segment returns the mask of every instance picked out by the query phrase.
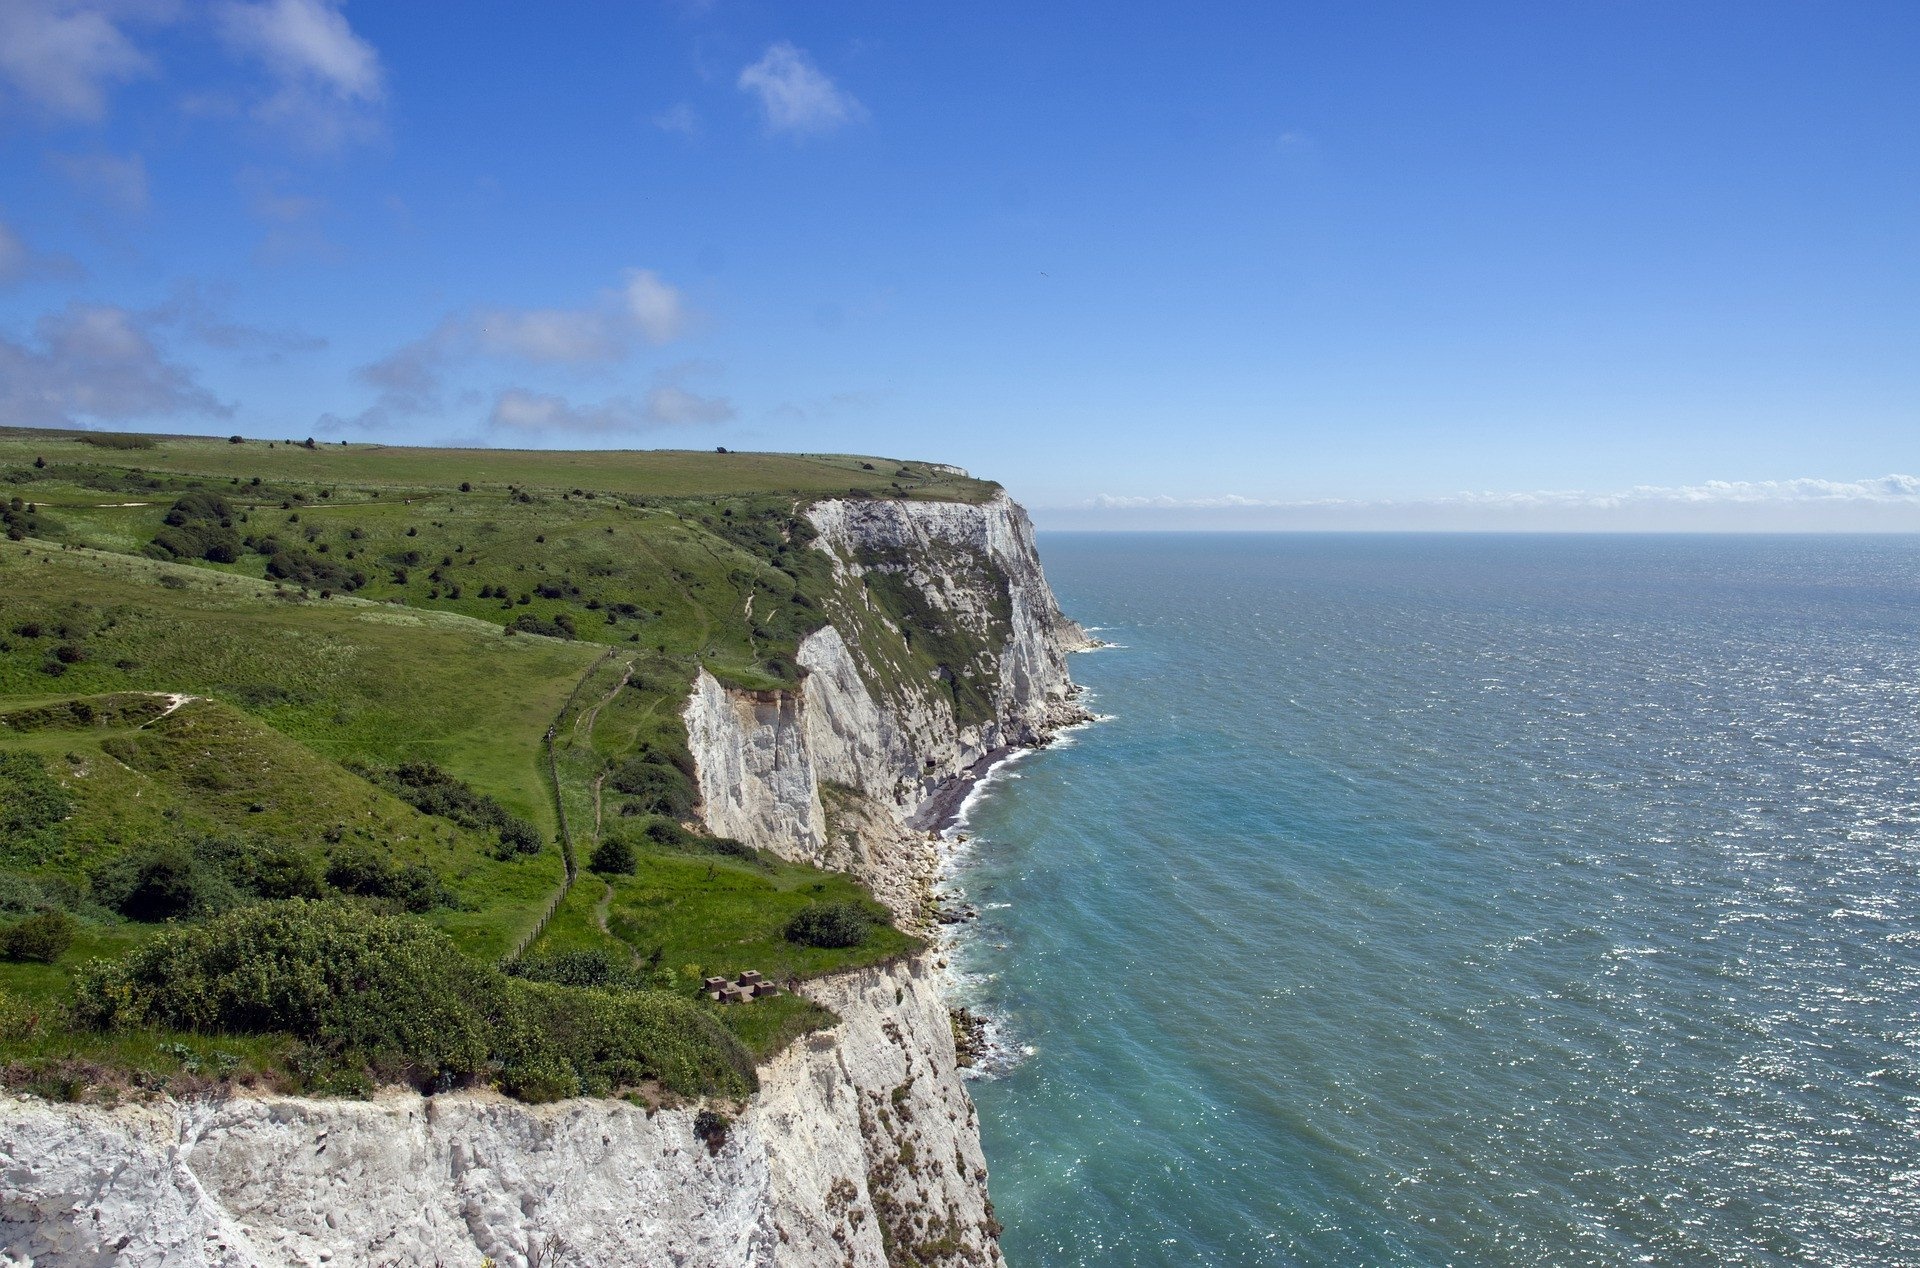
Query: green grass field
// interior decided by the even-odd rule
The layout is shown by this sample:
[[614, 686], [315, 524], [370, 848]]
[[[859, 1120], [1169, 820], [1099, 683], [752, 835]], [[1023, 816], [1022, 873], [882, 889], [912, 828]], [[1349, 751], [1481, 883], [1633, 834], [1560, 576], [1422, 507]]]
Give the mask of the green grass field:
[[[58, 908], [74, 918], [73, 945], [52, 963], [0, 958], [0, 1054], [15, 1085], [90, 1079], [121, 1068], [160, 1078], [271, 1074], [303, 1049], [290, 1035], [99, 1034], [64, 1019], [84, 963], [127, 955], [163, 926], [127, 913], [128, 876], [146, 867], [196, 895], [170, 919], [197, 922], [238, 904], [348, 893], [441, 930], [475, 961], [587, 948], [654, 969], [655, 984], [692, 997], [698, 974], [758, 969], [774, 978], [805, 977], [902, 955], [918, 944], [883, 924], [860, 947], [828, 951], [787, 942], [785, 923], [810, 901], [871, 901], [849, 877], [710, 849], [670, 830], [692, 810], [682, 706], [699, 668], [744, 688], [794, 684], [798, 641], [833, 614], [859, 629], [877, 668], [874, 688], [981, 655], [980, 631], [941, 631], [900, 586], [835, 578], [800, 512], [820, 496], [983, 500], [997, 488], [924, 463], [830, 455], [440, 450], [0, 430], [0, 934], [30, 913]], [[468, 796], [532, 826], [531, 851], [414, 794], [384, 772], [425, 762]], [[711, 1010], [759, 1057], [827, 1018], [799, 1000]], [[636, 873], [606, 879], [584, 869], [597, 843], [612, 835], [635, 845]], [[564, 897], [563, 827], [582, 871]]]
[[947, 501], [981, 501], [998, 491], [992, 483], [952, 474], [948, 468], [925, 462], [846, 455], [644, 450], [582, 451], [420, 448], [362, 444], [317, 443], [313, 449], [303, 448], [305, 438], [245, 440], [180, 436], [126, 437], [126, 449], [97, 433], [0, 428], [0, 465], [89, 461], [136, 470], [223, 478], [262, 479], [315, 485], [350, 484], [383, 490], [456, 488], [462, 482], [499, 489], [509, 486], [558, 491], [581, 487], [603, 492], [667, 498], [745, 496], [775, 492], [812, 498], [885, 491], [898, 484], [906, 495]]

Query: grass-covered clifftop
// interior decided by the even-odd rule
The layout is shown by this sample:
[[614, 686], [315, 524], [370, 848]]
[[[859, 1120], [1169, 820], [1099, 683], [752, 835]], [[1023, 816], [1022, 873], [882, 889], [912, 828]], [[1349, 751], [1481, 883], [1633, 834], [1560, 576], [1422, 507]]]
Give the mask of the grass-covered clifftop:
[[[672, 1090], [739, 1090], [744, 1051], [764, 1054], [820, 1017], [790, 996], [721, 1010], [697, 996], [701, 976], [757, 968], [772, 977], [805, 976], [904, 953], [913, 941], [879, 921], [857, 947], [817, 948], [785, 935], [793, 916], [817, 903], [876, 904], [849, 878], [767, 858], [698, 831], [681, 708], [700, 667], [737, 686], [773, 689], [797, 682], [796, 645], [844, 600], [801, 512], [824, 496], [983, 501], [997, 489], [933, 464], [841, 456], [473, 451], [0, 431], [0, 1059], [11, 1082], [58, 1092], [101, 1081], [250, 1077], [296, 1088], [358, 1087], [368, 1078], [489, 1080], [531, 1097], [648, 1083]], [[296, 997], [297, 947], [378, 965], [403, 1012], [442, 988], [474, 996], [455, 1056], [369, 1045], [361, 1022], [265, 1006]], [[358, 908], [394, 931], [377, 949], [351, 942]], [[630, 1037], [615, 1061], [592, 1035], [609, 1026]], [[282, 947], [252, 969], [237, 948]], [[531, 1042], [529, 1028], [580, 1042]]]

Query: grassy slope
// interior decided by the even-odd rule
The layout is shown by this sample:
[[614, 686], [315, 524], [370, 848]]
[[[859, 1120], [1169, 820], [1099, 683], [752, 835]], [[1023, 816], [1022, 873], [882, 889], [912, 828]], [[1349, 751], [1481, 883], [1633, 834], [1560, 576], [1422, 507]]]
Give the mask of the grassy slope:
[[[462, 901], [431, 916], [472, 954], [493, 958], [521, 943], [561, 879], [558, 851], [501, 863], [481, 836], [420, 814], [341, 765], [429, 759], [552, 833], [563, 804], [583, 865], [602, 829], [644, 841], [646, 809], [603, 783], [607, 766], [637, 751], [685, 754], [679, 710], [698, 666], [750, 687], [791, 682], [796, 641], [844, 603], [794, 517], [813, 498], [867, 489], [893, 496], [981, 500], [996, 487], [889, 460], [819, 456], [415, 450], [169, 439], [108, 449], [60, 434], [0, 432], [0, 495], [33, 503], [26, 542], [0, 541], [0, 712], [28, 702], [135, 690], [207, 697], [159, 723], [11, 734], [0, 728], [0, 750], [31, 749], [77, 798], [60, 857], [35, 860], [26, 870], [83, 883], [90, 868], [136, 841], [189, 830], [258, 835], [323, 851], [342, 833], [375, 838], [396, 861], [430, 863]], [[536, 949], [597, 946], [625, 955], [656, 952], [667, 968], [802, 976], [898, 954], [912, 944], [889, 928], [852, 953], [807, 951], [779, 937], [787, 918], [810, 899], [859, 896], [851, 880], [814, 870], [643, 846], [639, 875], [612, 883], [583, 873]], [[230, 564], [160, 562], [141, 557], [175, 498], [197, 489], [228, 499], [236, 528], [362, 568], [370, 579], [354, 596], [321, 597], [270, 580], [265, 555], [249, 551]], [[76, 946], [57, 966], [0, 963], [0, 992], [57, 998], [73, 963], [133, 945], [149, 930], [93, 911]], [[762, 1054], [821, 1019], [795, 1003], [729, 1021]], [[579, 641], [502, 634], [504, 624], [567, 616]], [[101, 746], [131, 734], [144, 758], [128, 766]], [[557, 800], [540, 742], [556, 723]], [[67, 645], [84, 653], [57, 675], [46, 672]], [[13, 1053], [48, 1054], [45, 1034]], [[153, 1054], [151, 1037], [122, 1046]]]

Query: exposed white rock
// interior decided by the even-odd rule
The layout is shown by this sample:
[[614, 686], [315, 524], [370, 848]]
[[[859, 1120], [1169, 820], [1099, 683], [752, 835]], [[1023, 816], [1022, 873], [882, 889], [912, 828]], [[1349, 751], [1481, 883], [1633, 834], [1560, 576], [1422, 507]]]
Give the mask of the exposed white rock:
[[702, 668], [684, 714], [690, 749], [696, 760], [704, 820], [713, 832], [793, 857], [817, 857], [825, 845], [826, 827], [803, 714], [807, 703], [801, 695], [788, 692], [745, 692], [728, 690]]
[[[704, 818], [712, 830], [789, 857], [853, 870], [910, 921], [932, 867], [931, 857], [902, 858], [900, 842], [924, 839], [930, 798], [996, 751], [1040, 741], [1058, 726], [1084, 716], [1075, 704], [1066, 656], [1090, 643], [1083, 631], [1062, 615], [1041, 568], [1029, 519], [1023, 509], [1002, 494], [983, 504], [828, 500], [807, 511], [838, 573], [855, 578], [869, 566], [861, 561], [879, 554], [908, 561], [908, 580], [947, 621], [983, 634], [994, 627], [996, 609], [1005, 605], [1005, 628], [992, 669], [993, 707], [985, 723], [961, 727], [946, 692], [927, 682], [876, 695], [873, 675], [862, 670], [863, 653], [835, 623], [804, 638], [797, 655], [807, 677], [798, 691], [754, 692], [730, 690], [702, 671], [685, 715], [699, 776]], [[877, 806], [835, 806], [861, 829], [855, 842], [831, 840], [821, 794], [822, 784], [853, 790]]]
[[[889, 755], [893, 762], [919, 763], [923, 791], [961, 772], [990, 751], [1033, 742], [1080, 713], [1070, 704], [1073, 692], [1066, 656], [1091, 644], [1084, 632], [1062, 614], [1041, 567], [1028, 515], [1002, 493], [984, 504], [871, 500], [829, 500], [815, 504], [807, 514], [820, 534], [816, 544], [833, 556], [837, 570], [856, 575], [864, 569], [863, 556], [890, 555], [907, 560], [910, 581], [945, 618], [971, 630], [988, 629], [999, 597], [983, 580], [1005, 580], [1008, 631], [999, 648], [990, 721], [977, 728], [956, 726], [950, 704], [932, 690], [915, 691], [886, 702], [907, 742]], [[813, 669], [821, 662], [820, 632], [802, 648], [801, 663]], [[863, 649], [851, 648], [855, 665]], [[977, 561], [987, 568], [959, 566]]]

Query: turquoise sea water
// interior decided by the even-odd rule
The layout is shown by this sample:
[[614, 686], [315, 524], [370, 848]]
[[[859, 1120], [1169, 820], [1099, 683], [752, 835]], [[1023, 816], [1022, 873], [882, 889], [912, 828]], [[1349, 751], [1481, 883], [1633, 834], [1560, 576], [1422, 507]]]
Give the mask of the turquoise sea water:
[[1045, 535], [1041, 552], [1065, 608], [1121, 646], [1074, 659], [1105, 721], [1006, 768], [974, 804], [955, 882], [981, 910], [955, 961], [1017, 1061], [975, 1087], [1009, 1259], [1016, 1266], [1154, 1264], [1920, 1264], [1920, 539]]

